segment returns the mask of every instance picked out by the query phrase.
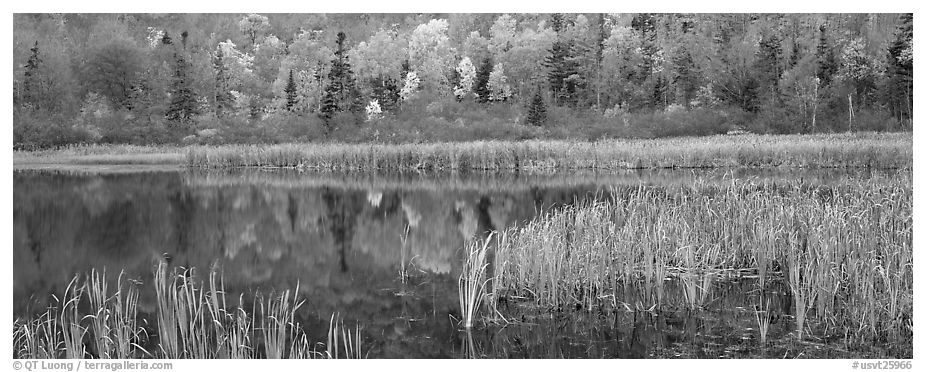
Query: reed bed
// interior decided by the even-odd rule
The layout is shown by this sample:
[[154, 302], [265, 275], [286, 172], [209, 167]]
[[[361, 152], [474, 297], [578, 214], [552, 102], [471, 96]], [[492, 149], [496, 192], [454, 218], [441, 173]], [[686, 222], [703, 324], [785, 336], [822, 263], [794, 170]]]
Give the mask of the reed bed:
[[115, 165], [119, 164], [128, 165], [180, 165], [184, 163], [186, 150], [182, 147], [174, 146], [107, 145], [70, 145], [58, 149], [33, 151], [14, 151], [14, 163], [18, 165], [27, 164], [104, 164]]
[[209, 168], [242, 167], [287, 167], [331, 171], [462, 171], [471, 170], [505, 172], [509, 171], [596, 170], [657, 168], [705, 168], [751, 166], [912, 168], [912, 136], [908, 133], [853, 133], [849, 134], [786, 135], [746, 135], [634, 140], [606, 140], [594, 142], [538, 141], [507, 142], [503, 141], [385, 145], [381, 144], [303, 144], [192, 146], [187, 150], [187, 166]]
[[[333, 315], [327, 346], [324, 342], [311, 343], [304, 329], [296, 321], [296, 312], [305, 302], [298, 297], [299, 288], [265, 296], [258, 293], [246, 305], [244, 295], [239, 296], [237, 305], [229, 304], [217, 267], [210, 268], [206, 279], [200, 278], [195, 269], [170, 269], [161, 261], [154, 270], [154, 289], [156, 296], [156, 333], [149, 336], [140, 323], [137, 304], [140, 282], [128, 279], [122, 272], [116, 279], [115, 292], [111, 293], [105, 272], [93, 270], [86, 275], [75, 276], [66, 289], [63, 297], [54, 299], [44, 312], [36, 316], [14, 321], [14, 358], [35, 359], [76, 358], [117, 358], [121, 359], [144, 358], [217, 358], [240, 359], [269, 358], [362, 358], [360, 325], [350, 332], [339, 317]], [[90, 314], [80, 313], [79, 306], [90, 309]]]
[[[508, 229], [495, 239], [491, 283], [496, 295], [531, 299], [540, 306], [553, 309], [617, 307], [631, 309], [653, 309], [665, 304], [662, 285], [669, 278], [678, 278], [685, 287], [684, 303], [675, 305], [696, 310], [705, 303], [712, 283], [734, 277], [756, 279], [760, 293], [769, 280], [786, 282], [793, 300], [796, 338], [804, 337], [807, 322], [823, 332], [847, 333], [859, 340], [909, 340], [912, 336], [913, 275], [912, 270], [912, 189], [910, 172], [894, 176], [844, 180], [830, 185], [810, 185], [798, 180], [779, 181], [731, 180], [724, 185], [698, 183], [683, 187], [643, 187], [612, 189], [610, 198], [581, 203], [541, 216], [523, 226]], [[642, 297], [644, 303], [631, 305]]]

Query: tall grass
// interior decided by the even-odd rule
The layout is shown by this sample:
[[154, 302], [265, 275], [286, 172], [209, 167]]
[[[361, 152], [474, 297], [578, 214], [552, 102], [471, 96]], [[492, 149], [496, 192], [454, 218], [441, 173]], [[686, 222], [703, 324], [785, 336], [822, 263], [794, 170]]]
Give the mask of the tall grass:
[[[766, 345], [769, 326], [771, 321], [770, 304], [768, 300], [767, 300], [764, 306], [760, 309], [759, 305], [754, 309], [760, 340], [761, 345]], [[761, 306], [761, 300], [760, 303]]]
[[488, 265], [486, 261], [486, 256], [492, 237], [491, 233], [481, 245], [474, 241], [471, 241], [466, 244], [467, 251], [461, 274], [458, 281], [459, 291], [459, 301], [461, 312], [463, 327], [467, 329], [472, 328], [475, 315], [486, 296], [486, 270]]
[[356, 326], [353, 333], [349, 329], [345, 327], [338, 313], [333, 313], [329, 322], [327, 349], [323, 355], [329, 359], [338, 359], [342, 357], [348, 359], [360, 359], [364, 357], [362, 349], [362, 341], [360, 333], [360, 325]]
[[848, 179], [829, 185], [810, 185], [798, 180], [779, 181], [733, 180], [724, 184], [699, 184], [677, 187], [626, 187], [612, 190], [609, 196], [571, 206], [541, 216], [523, 226], [507, 229], [495, 240], [492, 285], [499, 295], [529, 298], [546, 308], [628, 306], [641, 298], [633, 288], [642, 285], [645, 302], [631, 308], [657, 308], [666, 302], [661, 285], [666, 278], [677, 277], [687, 286], [681, 307], [698, 308], [706, 301], [712, 281], [745, 276], [758, 277], [763, 288], [766, 280], [781, 280], [790, 288], [798, 338], [808, 329], [847, 331], [856, 340], [912, 338], [912, 186], [909, 172], [887, 178], [879, 176], [864, 180]]
[[[139, 282], [130, 280], [122, 272], [116, 279], [116, 292], [111, 294], [105, 271], [92, 270], [82, 281], [79, 275], [69, 283], [62, 301], [57, 298], [39, 316], [14, 320], [14, 357], [43, 359], [92, 357], [97, 358], [230, 358], [234, 359], [273, 358], [364, 357], [361, 347], [361, 329], [359, 325], [352, 332], [343, 326], [343, 320], [333, 318], [327, 346], [323, 343], [314, 344], [309, 342], [306, 331], [296, 322], [296, 312], [305, 302], [298, 297], [299, 288], [265, 296], [257, 294], [250, 300], [251, 308], [246, 307], [244, 295], [239, 296], [237, 307], [228, 304], [223, 282], [216, 266], [210, 269], [206, 280], [200, 279], [195, 269], [168, 268], [164, 262], [159, 262], [154, 271], [157, 328], [156, 341], [148, 340], [147, 333], [138, 325], [140, 320], [137, 310]], [[82, 301], [91, 311], [83, 316], [77, 308]], [[328, 352], [319, 352], [316, 345], [322, 345]]]
[[544, 141], [505, 142], [500, 141], [390, 145], [372, 144], [305, 144], [192, 146], [187, 150], [187, 164], [192, 167], [293, 167], [318, 170], [365, 171], [477, 170], [482, 171], [595, 170], [655, 168], [706, 168], [740, 166], [851, 167], [912, 168], [912, 136], [908, 133], [855, 133], [851, 134], [790, 135], [761, 135], [690, 137], [644, 140], [612, 140], [593, 142]]
[[[62, 357], [70, 359], [84, 358], [90, 356], [98, 358], [135, 358], [144, 353], [139, 343], [144, 341], [146, 337], [144, 330], [137, 325], [137, 306], [138, 298], [137, 283], [127, 279], [122, 272], [116, 279], [116, 292], [110, 295], [105, 273], [94, 269], [87, 276], [76, 275], [67, 285], [62, 297], [53, 296], [53, 300], [43, 313], [31, 319], [20, 319], [14, 322], [14, 356], [21, 358], [50, 359]], [[82, 302], [88, 305], [92, 311], [87, 314], [81, 313], [80, 308]]]

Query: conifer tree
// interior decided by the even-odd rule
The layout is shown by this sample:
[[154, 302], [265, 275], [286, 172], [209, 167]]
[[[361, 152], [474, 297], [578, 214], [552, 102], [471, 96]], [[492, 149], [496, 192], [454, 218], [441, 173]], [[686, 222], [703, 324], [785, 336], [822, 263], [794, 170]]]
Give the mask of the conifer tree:
[[913, 62], [912, 43], [913, 31], [912, 14], [908, 13], [901, 16], [901, 22], [898, 26], [895, 33], [895, 39], [888, 48], [886, 77], [883, 89], [883, 96], [892, 116], [902, 120], [912, 120], [913, 86]]
[[213, 67], [215, 71], [215, 106], [216, 116], [220, 118], [225, 116], [227, 110], [233, 109], [234, 105], [234, 99], [231, 94], [229, 88], [229, 72], [224, 60], [224, 54], [221, 48], [217, 48], [213, 60]]
[[24, 104], [34, 109], [38, 109], [42, 83], [39, 70], [42, 61], [39, 55], [39, 50], [38, 41], [36, 41], [33, 47], [30, 49], [31, 53], [29, 58], [24, 66], [24, 78], [22, 86], [22, 100]]
[[548, 69], [547, 79], [554, 98], [554, 103], [570, 103], [574, 98], [576, 87], [574, 81], [568, 78], [576, 73], [572, 53], [574, 47], [572, 40], [565, 40], [562, 35], [565, 30], [565, 21], [562, 14], [556, 13], [551, 16], [552, 29], [558, 35], [542, 65]]
[[820, 33], [819, 39], [816, 51], [817, 65], [817, 78], [819, 78], [822, 86], [827, 86], [835, 74], [838, 67], [834, 50], [829, 45], [826, 33], [826, 28], [824, 24], [819, 27]]
[[337, 112], [348, 112], [359, 113], [363, 111], [364, 107], [363, 100], [359, 90], [356, 86], [353, 76], [345, 43], [346, 35], [342, 32], [337, 33], [337, 46], [329, 75], [329, 83], [325, 90], [321, 106], [322, 117], [329, 121]]
[[293, 109], [297, 103], [297, 89], [292, 69], [290, 69], [287, 84], [283, 91], [286, 93], [286, 111], [293, 111]]
[[183, 53], [175, 53], [176, 64], [174, 74], [174, 80], [171, 87], [171, 100], [166, 115], [167, 120], [174, 126], [180, 124], [187, 125], [191, 124], [194, 116], [198, 113], [197, 98], [192, 86], [192, 74], [190, 73], [191, 65], [186, 59]]
[[490, 97], [489, 82], [490, 77], [493, 67], [491, 58], [486, 57], [483, 62], [477, 70], [476, 76], [473, 89], [473, 92], [476, 96], [476, 101], [480, 103], [484, 103], [488, 102]]
[[527, 109], [528, 109], [527, 115], [525, 120], [527, 124], [541, 126], [546, 120], [546, 110], [541, 89], [537, 89]]
[[765, 36], [760, 40], [753, 68], [760, 89], [767, 98], [778, 98], [778, 86], [782, 73], [780, 64], [781, 48], [781, 42], [777, 35], [773, 33]]

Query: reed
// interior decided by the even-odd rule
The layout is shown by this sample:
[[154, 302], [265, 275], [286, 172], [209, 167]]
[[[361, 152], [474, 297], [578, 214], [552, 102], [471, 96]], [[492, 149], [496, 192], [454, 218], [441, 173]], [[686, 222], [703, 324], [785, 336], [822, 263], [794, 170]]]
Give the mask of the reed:
[[538, 140], [518, 142], [494, 141], [386, 145], [380, 144], [303, 144], [192, 146], [187, 149], [187, 165], [194, 167], [223, 168], [228, 167], [291, 167], [303, 169], [349, 171], [372, 171], [473, 170], [503, 172], [514, 171], [570, 170], [591, 169], [598, 170], [652, 168], [705, 168], [741, 166], [853, 167], [912, 168], [912, 136], [908, 133], [854, 133], [849, 134], [713, 136], [639, 140], [607, 140], [595, 142], [543, 141]]
[[271, 294], [267, 300], [266, 308], [263, 301], [260, 302], [262, 315], [261, 320], [261, 329], [264, 338], [265, 356], [269, 359], [282, 359], [286, 357], [286, 353], [290, 338], [295, 336], [295, 314], [299, 307], [303, 306], [304, 300], [297, 299], [298, 287], [298, 283], [291, 299], [289, 290], [282, 292], [279, 297], [275, 297]]
[[[767, 336], [771, 318], [770, 307], [770, 302], [767, 300], [761, 311], [760, 306], [756, 306], [754, 310], [757, 323], [757, 328], [759, 333], [760, 339], [760, 344], [764, 346], [767, 342]], [[761, 300], [760, 303], [761, 306]]]
[[[494, 247], [491, 301], [505, 297], [530, 298], [543, 307], [558, 309], [578, 307], [595, 308], [622, 306], [632, 310], [652, 308], [668, 301], [661, 286], [667, 277], [683, 277], [683, 286], [687, 285], [682, 305], [693, 310], [706, 302], [711, 284], [729, 277], [757, 277], [761, 289], [769, 279], [786, 282], [794, 303], [797, 336], [802, 338], [809, 320], [835, 332], [847, 329], [858, 339], [912, 338], [912, 206], [910, 173], [901, 173], [887, 177], [877, 175], [870, 179], [848, 179], [825, 185], [808, 184], [798, 180], [732, 180], [724, 184], [695, 184], [688, 186], [645, 186], [616, 188], [601, 198], [546, 213], [524, 225], [501, 232]], [[642, 304], [631, 288], [652, 296]], [[461, 285], [461, 297], [470, 292]]]
[[[305, 301], [298, 298], [299, 287], [267, 296], [255, 295], [249, 312], [243, 293], [239, 297], [237, 306], [229, 306], [217, 266], [210, 268], [207, 281], [200, 279], [195, 269], [169, 268], [161, 261], [154, 269], [154, 286], [156, 296], [157, 344], [150, 343], [144, 330], [140, 327], [137, 306], [140, 283], [130, 279], [122, 272], [116, 279], [115, 293], [111, 293], [105, 272], [93, 269], [87, 276], [75, 276], [67, 286], [62, 302], [56, 296], [44, 312], [34, 317], [15, 319], [13, 326], [14, 357], [35, 359], [78, 358], [86, 357], [132, 359], [141, 357], [160, 358], [223, 358], [240, 359], [263, 358], [308, 358], [325, 357], [325, 353], [316, 350], [318, 345], [329, 348], [335, 357], [363, 358], [359, 325], [352, 331], [345, 328], [340, 318], [334, 319], [329, 334], [328, 346], [309, 342], [306, 331], [295, 321], [297, 311]], [[77, 306], [83, 301], [90, 307], [91, 313], [82, 317]], [[87, 352], [88, 344], [95, 353]]]
[[486, 271], [487, 267], [486, 256], [492, 237], [492, 233], [482, 243], [481, 245], [475, 242], [469, 242], [466, 246], [466, 256], [460, 277], [458, 281], [459, 289], [459, 301], [463, 325], [467, 329], [472, 328], [474, 317], [482, 302], [486, 294]]
[[353, 333], [349, 329], [345, 327], [338, 313], [333, 313], [330, 319], [325, 356], [330, 359], [337, 359], [341, 358], [352, 359], [362, 359], [364, 356], [362, 350], [362, 345], [361, 330], [359, 325], [356, 326]]
[[60, 318], [61, 330], [66, 359], [77, 359], [84, 358], [86, 354], [86, 348], [83, 340], [89, 331], [88, 328], [81, 326], [80, 322], [82, 318], [78, 308], [85, 286], [78, 285], [80, 277], [76, 275], [69, 283], [65, 290], [63, 298], [64, 302], [61, 309]]

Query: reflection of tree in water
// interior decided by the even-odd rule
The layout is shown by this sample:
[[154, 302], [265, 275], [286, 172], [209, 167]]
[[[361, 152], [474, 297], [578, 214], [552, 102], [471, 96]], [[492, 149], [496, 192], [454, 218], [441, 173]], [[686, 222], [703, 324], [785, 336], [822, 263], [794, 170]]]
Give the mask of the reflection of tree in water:
[[325, 187], [322, 192], [322, 198], [327, 208], [327, 214], [324, 222], [331, 233], [339, 256], [339, 263], [341, 272], [347, 272], [346, 253], [354, 234], [357, 217], [362, 210], [366, 201], [364, 196], [357, 193], [351, 192], [346, 193], [341, 190], [332, 190], [331, 188]]

